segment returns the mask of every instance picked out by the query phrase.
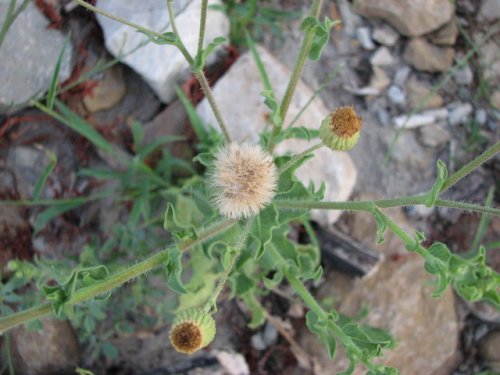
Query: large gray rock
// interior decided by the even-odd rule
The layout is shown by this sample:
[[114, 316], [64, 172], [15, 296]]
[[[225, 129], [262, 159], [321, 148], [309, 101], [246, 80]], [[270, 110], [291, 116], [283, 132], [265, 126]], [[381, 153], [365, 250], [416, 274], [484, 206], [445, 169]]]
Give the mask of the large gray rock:
[[[234, 140], [249, 140], [253, 142], [258, 142], [260, 133], [264, 128], [269, 111], [263, 102], [263, 98], [260, 94], [263, 89], [259, 73], [251, 54], [246, 52], [216, 84], [213, 93]], [[298, 169], [297, 175], [306, 185], [311, 181], [318, 187], [323, 180], [326, 184], [325, 200], [347, 200], [352, 190], [358, 173], [348, 153], [336, 152], [323, 148], [316, 152], [314, 158]], [[265, 49], [259, 48], [260, 56], [269, 76], [272, 85], [278, 98], [282, 98], [290, 76], [290, 70], [277, 60]], [[313, 101], [302, 115], [297, 124], [313, 129], [318, 129], [322, 120], [328, 115], [329, 111], [319, 97]], [[312, 90], [303, 83], [299, 82], [285, 122], [285, 126], [292, 120], [313, 94]], [[290, 139], [279, 144], [276, 150], [278, 154], [291, 153], [299, 153], [313, 144], [303, 140]], [[207, 100], [202, 100], [197, 109], [198, 113], [204, 122], [217, 127], [217, 123]], [[340, 211], [324, 211], [313, 212], [313, 218], [325, 226], [331, 225], [340, 215]]]
[[[31, 0], [25, 10], [21, 12], [9, 29], [3, 42], [0, 46], [0, 112], [17, 109], [25, 105], [32, 97], [36, 97], [46, 92], [50, 84], [54, 69], [65, 42], [65, 36], [59, 31], [47, 28], [49, 22], [40, 12]], [[63, 81], [67, 79], [71, 72], [71, 58], [72, 46], [68, 43], [63, 57], [58, 80]], [[0, 20], [4, 21], [9, 5], [9, 1], [0, 1]]]
[[387, 22], [397, 29], [402, 34], [408, 36], [420, 36], [436, 29], [448, 22], [454, 13], [454, 4], [448, 0], [355, 0], [353, 5], [355, 10], [360, 14], [368, 18], [372, 18], [381, 19]]
[[428, 72], [444, 72], [452, 66], [454, 57], [454, 49], [450, 47], [439, 47], [431, 44], [422, 38], [413, 38], [407, 45], [403, 57], [408, 63], [418, 70]]
[[[188, 64], [176, 47], [168, 45], [158, 45], [151, 43], [146, 43], [147, 37], [130, 27], [103, 16], [97, 15], [98, 21], [103, 29], [106, 48], [115, 56], [125, 55], [122, 60], [144, 78], [163, 102], [170, 102], [175, 96], [174, 85], [183, 72], [187, 72]], [[159, 32], [171, 31], [166, 5], [166, 1], [150, 0], [139, 1], [129, 0], [107, 0], [105, 1], [98, 1], [97, 6], [109, 13], [126, 19], [132, 22]], [[201, 1], [185, 0], [173, 1], [177, 29], [187, 49], [193, 56], [196, 52], [198, 37], [201, 7]], [[217, 37], [227, 37], [229, 33], [229, 22], [224, 13], [208, 8], [205, 38], [205, 45]], [[208, 5], [219, 4], [220, 0], [210, 0]], [[140, 44], [146, 44], [140, 48]]]

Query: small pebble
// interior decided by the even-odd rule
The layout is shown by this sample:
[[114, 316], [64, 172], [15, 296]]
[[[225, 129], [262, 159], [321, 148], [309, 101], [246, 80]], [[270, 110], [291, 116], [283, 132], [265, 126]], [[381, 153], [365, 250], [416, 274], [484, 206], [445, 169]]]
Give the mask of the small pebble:
[[462, 103], [458, 105], [451, 108], [449, 114], [448, 120], [451, 126], [452, 125], [456, 125], [465, 123], [468, 119], [470, 114], [473, 112], [473, 108], [471, 104], [469, 103]]
[[393, 46], [397, 41], [399, 37], [399, 35], [395, 30], [390, 27], [386, 25], [383, 25], [383, 26], [375, 28], [375, 29], [373, 33], [373, 39], [377, 42], [383, 45], [389, 46]]
[[374, 44], [370, 34], [370, 29], [367, 27], [358, 27], [356, 31], [357, 38], [363, 48], [367, 50], [371, 50], [375, 49], [375, 44]]
[[411, 71], [411, 69], [408, 65], [404, 65], [400, 67], [399, 66], [394, 77], [394, 84], [398, 86], [403, 87], [405, 84]]
[[479, 108], [481, 109], [476, 110], [475, 113], [475, 120], [479, 125], [483, 125], [486, 124], [487, 118], [487, 113], [485, 109]]
[[394, 60], [391, 54], [391, 53], [387, 47], [379, 47], [375, 52], [370, 59], [371, 64], [377, 66], [381, 66], [392, 65], [394, 62]]
[[389, 99], [393, 104], [400, 105], [404, 104], [406, 99], [404, 91], [399, 87], [395, 85], [391, 85], [387, 92], [387, 95]]

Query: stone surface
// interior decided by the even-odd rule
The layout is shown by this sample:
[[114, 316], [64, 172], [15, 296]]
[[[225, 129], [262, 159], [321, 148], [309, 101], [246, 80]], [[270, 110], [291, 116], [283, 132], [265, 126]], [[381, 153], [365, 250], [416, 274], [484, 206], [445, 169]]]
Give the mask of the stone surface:
[[[360, 279], [351, 279], [337, 273], [331, 272], [325, 274], [326, 279], [316, 294], [317, 299], [332, 298], [337, 302], [336, 308], [347, 315], [356, 316], [365, 304], [368, 309], [368, 316], [361, 322], [388, 330], [397, 340], [397, 348], [385, 352], [381, 362], [399, 369], [401, 374], [423, 375], [451, 373], [446, 368], [455, 358], [457, 352], [460, 328], [455, 311], [453, 291], [449, 288], [439, 300], [431, 296], [433, 288], [429, 285], [430, 275], [425, 272], [422, 259], [417, 255], [408, 253], [399, 239], [391, 233], [387, 233], [385, 242], [377, 247], [386, 257], [373, 272]], [[343, 350], [339, 350], [338, 356], [333, 361], [329, 360], [324, 347], [307, 332], [301, 332], [298, 341], [309, 354], [318, 359], [322, 369], [318, 374], [323, 375], [336, 373], [345, 369], [348, 363]], [[355, 240], [373, 247], [376, 229], [376, 225], [371, 214], [363, 212], [355, 212], [345, 216], [342, 222], [349, 230], [349, 235]], [[405, 219], [401, 210], [393, 209], [388, 212], [406, 231], [411, 226]], [[366, 370], [358, 367], [354, 374], [365, 374]], [[355, 198], [361, 200], [375, 198], [363, 196]]]
[[426, 126], [421, 128], [419, 134], [419, 138], [422, 143], [423, 144], [430, 147], [441, 147], [447, 144], [451, 139], [451, 133], [445, 126], [441, 125], [436, 125], [432, 126]]
[[383, 45], [388, 46], [392, 46], [396, 43], [399, 38], [399, 36], [397, 32], [391, 27], [387, 25], [383, 25], [375, 28], [373, 32], [372, 38], [377, 42]]
[[500, 110], [500, 90], [495, 90], [492, 96], [491, 97], [491, 102], [492, 106], [498, 110]]
[[[263, 103], [263, 99], [260, 95], [263, 89], [259, 74], [253, 59], [250, 53], [245, 53], [214, 86], [213, 93], [234, 140], [248, 140], [252, 142], [257, 142], [259, 133], [264, 127], [269, 111]], [[357, 174], [355, 166], [347, 153], [334, 152], [324, 148], [316, 152], [316, 156], [297, 171], [297, 175], [307, 186], [311, 180], [317, 187], [323, 180], [326, 184], [325, 200], [344, 200], [348, 198], [353, 188]], [[259, 48], [259, 52], [276, 94], [279, 98], [283, 96], [291, 72], [286, 67], [263, 48]], [[316, 98], [302, 115], [297, 124], [313, 129], [318, 129], [322, 119], [328, 115], [329, 111], [320, 99]], [[292, 101], [285, 123], [289, 123], [311, 97], [313, 93], [303, 82], [299, 82], [296, 92]], [[282, 154], [288, 152], [296, 153], [304, 150], [311, 145], [307, 141], [290, 139], [279, 144], [275, 151]], [[204, 123], [218, 126], [207, 101], [203, 100], [198, 106], [197, 110]], [[340, 212], [326, 211], [313, 212], [313, 218], [323, 225], [328, 225], [332, 223], [339, 217]], [[235, 93], [244, 93], [242, 98], [235, 99]]]
[[[26, 105], [30, 98], [42, 95], [49, 88], [54, 69], [65, 42], [65, 37], [59, 31], [47, 28], [49, 22], [40, 12], [33, 1], [29, 1], [25, 10], [21, 12], [9, 29], [3, 42], [0, 47], [0, 113]], [[71, 72], [71, 62], [72, 46], [68, 42], [62, 61], [59, 77], [60, 82], [66, 80]], [[0, 6], [0, 18], [3, 22], [9, 5], [9, 1], [1, 1]]]
[[458, 34], [458, 28], [455, 20], [453, 19], [439, 29], [431, 33], [429, 36], [430, 41], [434, 44], [439, 45], [451, 46], [455, 44]]
[[[97, 15], [97, 19], [103, 29], [106, 48], [115, 56], [126, 54], [121, 60], [140, 74], [156, 93], [163, 102], [170, 102], [175, 96], [174, 85], [183, 73], [187, 72], [188, 64], [176, 47], [172, 46], [149, 43], [141, 47], [135, 52], [127, 54], [146, 41], [147, 37], [131, 28], [103, 16]], [[132, 0], [102, 0], [97, 3], [97, 6], [110, 13], [159, 32], [171, 31], [168, 20], [168, 14], [165, 1], [149, 0], [139, 2]], [[184, 0], [174, 2], [174, 11], [176, 15], [176, 25], [183, 42], [190, 53], [194, 56], [197, 46], [201, 1]], [[229, 32], [229, 22], [224, 13], [208, 8], [205, 38], [205, 45], [217, 37], [227, 37]], [[221, 3], [217, 0], [210, 0], [209, 5]]]
[[463, 85], [468, 85], [472, 83], [474, 78], [474, 75], [472, 70], [469, 64], [466, 64], [458, 69], [456, 69], [453, 73], [453, 77], [456, 83]]
[[92, 89], [92, 94], [84, 96], [83, 101], [86, 108], [89, 112], [97, 112], [103, 110], [110, 109], [122, 100], [126, 93], [126, 84], [124, 79], [123, 68], [119, 65], [115, 65], [101, 73], [96, 77], [90, 78], [98, 84]]
[[422, 38], [413, 38], [407, 45], [403, 57], [408, 63], [418, 70], [428, 72], [444, 72], [452, 66], [454, 57], [454, 49], [450, 47], [440, 47], [432, 45]]
[[356, 32], [357, 38], [363, 48], [367, 50], [372, 50], [375, 48], [375, 44], [374, 44], [370, 34], [370, 29], [367, 27], [359, 27], [361, 28], [357, 28]]
[[360, 14], [368, 18], [372, 18], [381, 19], [387, 22], [397, 29], [402, 34], [408, 36], [420, 36], [436, 29], [448, 22], [454, 13], [454, 6], [450, 1], [446, 0], [355, 0], [353, 4], [354, 9]]
[[394, 118], [394, 123], [397, 128], [403, 128], [407, 129], [410, 128], [414, 128], [435, 123], [440, 120], [446, 119], [448, 116], [448, 110], [445, 108], [439, 108], [425, 111], [421, 113], [410, 115], [401, 115]]
[[442, 107], [444, 101], [441, 95], [437, 93], [433, 93], [430, 85], [424, 81], [419, 80], [415, 77], [411, 77], [407, 82], [405, 86], [409, 104], [411, 109], [422, 109]]
[[389, 78], [383, 69], [377, 66], [373, 66], [373, 74], [370, 81], [370, 87], [373, 87], [381, 91], [385, 89], [386, 87], [390, 85], [391, 82]]
[[486, 363], [493, 371], [500, 372], [500, 330], [490, 332], [484, 339], [481, 340], [480, 347], [480, 354]]
[[451, 125], [455, 125], [462, 124], [468, 121], [469, 117], [473, 111], [473, 106], [469, 103], [457, 103], [456, 105], [450, 106], [449, 116], [448, 121]]
[[405, 92], [399, 87], [395, 85], [391, 85], [387, 91], [387, 96], [392, 103], [396, 105], [401, 105], [405, 103], [406, 99]]
[[38, 375], [47, 375], [73, 373], [76, 367], [79, 363], [80, 355], [80, 351], [77, 337], [74, 330], [68, 321], [58, 320], [51, 318], [42, 319], [43, 329], [30, 331], [24, 326], [20, 326], [11, 331], [10, 336], [10, 349], [14, 367], [16, 374], [25, 375], [37, 374]]
[[391, 54], [391, 53], [387, 47], [379, 47], [375, 52], [370, 59], [371, 64], [375, 66], [384, 66], [391, 65], [394, 63], [394, 59]]
[[478, 16], [479, 20], [489, 22], [493, 22], [500, 18], [500, 2], [497, 0], [483, 0], [482, 3], [481, 7], [478, 13]]

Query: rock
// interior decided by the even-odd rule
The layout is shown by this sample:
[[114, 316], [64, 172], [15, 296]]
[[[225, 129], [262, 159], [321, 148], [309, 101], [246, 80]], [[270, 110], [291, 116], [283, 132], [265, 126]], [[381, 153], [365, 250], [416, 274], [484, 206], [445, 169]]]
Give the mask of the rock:
[[[33, 197], [34, 187], [44, 168], [49, 164], [50, 160], [48, 154], [44, 149], [25, 146], [15, 146], [10, 148], [7, 155], [6, 164], [13, 172], [16, 176], [17, 188], [21, 199], [28, 199]], [[41, 196], [48, 198], [51, 196], [43, 194], [48, 193], [47, 189], [44, 189]]]
[[391, 82], [389, 78], [383, 69], [377, 66], [373, 66], [373, 74], [370, 81], [370, 86], [379, 90], [382, 91], [388, 86], [389, 86]]
[[409, 75], [411, 71], [410, 67], [406, 65], [397, 68], [394, 78], [394, 84], [403, 88]]
[[[245, 358], [242, 354], [225, 351], [217, 351], [215, 350], [211, 352], [217, 359], [219, 363], [223, 370], [223, 375], [250, 375], [250, 370]], [[213, 374], [213, 372], [210, 373]]]
[[402, 105], [405, 103], [406, 97], [404, 91], [399, 87], [395, 85], [393, 85], [388, 89], [387, 94], [387, 96], [392, 103], [396, 105]]
[[451, 139], [451, 133], [445, 126], [441, 125], [435, 125], [433, 126], [425, 126], [420, 129], [419, 136], [421, 143], [427, 146], [432, 147], [441, 147], [447, 144]]
[[[0, 113], [17, 109], [28, 104], [29, 99], [42, 95], [48, 90], [57, 61], [65, 43], [65, 36], [56, 30], [47, 28], [49, 22], [38, 9], [34, 2], [29, 1], [25, 10], [21, 12], [9, 29], [0, 48]], [[67, 80], [71, 72], [71, 60], [72, 48], [71, 44], [67, 43], [59, 74], [59, 81]], [[4, 21], [10, 1], [1, 1], [0, 6], [0, 19]]]
[[372, 36], [373, 40], [374, 40], [379, 43], [386, 46], [391, 46], [395, 45], [399, 37], [398, 33], [391, 27], [387, 25], [383, 25], [375, 28]]
[[99, 72], [99, 77], [92, 77], [90, 78], [98, 84], [92, 89], [92, 94], [83, 97], [83, 102], [86, 108], [90, 112], [97, 112], [103, 110], [109, 109], [119, 103], [126, 93], [126, 86], [122, 67], [119, 64], [112, 67], [100, 73]]
[[391, 65], [394, 63], [394, 59], [391, 54], [388, 48], [386, 47], [379, 47], [375, 52], [370, 59], [371, 64], [375, 66], [382, 66]]
[[[357, 25], [362, 24], [361, 17], [352, 11], [352, 7], [348, 0], [337, 0], [338, 13], [340, 13], [340, 17], [342, 21], [342, 25], [344, 26], [344, 31], [347, 35], [351, 36], [355, 35]], [[334, 18], [336, 17], [331, 17]]]
[[[31, 227], [28, 221], [26, 209], [19, 206], [2, 206], [0, 210], [0, 272], [4, 273], [8, 261], [15, 259], [28, 259], [33, 253], [31, 237], [32, 233]], [[0, 200], [14, 199], [18, 198], [16, 187], [16, 183], [14, 174], [7, 170], [0, 167]]]
[[482, 108], [480, 108], [475, 111], [475, 114], [474, 118], [476, 122], [480, 125], [483, 125], [487, 123], [488, 117], [486, 110]]
[[[216, 84], [213, 89], [213, 93], [234, 140], [248, 140], [252, 142], [259, 142], [259, 133], [264, 128], [269, 112], [260, 95], [262, 88], [259, 74], [250, 52], [241, 56], [238, 60]], [[326, 182], [325, 200], [344, 200], [348, 198], [353, 188], [357, 174], [354, 164], [347, 153], [333, 152], [328, 149], [324, 148], [317, 151], [315, 157], [297, 170], [297, 175], [307, 186], [311, 181], [318, 187], [322, 180]], [[266, 50], [259, 47], [259, 52], [278, 99], [283, 96], [290, 74], [290, 70], [277, 60]], [[321, 122], [330, 112], [317, 97], [304, 112], [297, 124], [313, 129], [318, 129]], [[299, 82], [284, 125], [288, 124], [311, 97], [313, 93], [303, 82]], [[311, 144], [303, 140], [290, 139], [279, 144], [276, 149], [277, 153], [282, 154], [288, 152], [296, 153], [305, 150]], [[208, 102], [204, 99], [197, 107], [197, 111], [204, 123], [218, 126]], [[313, 211], [313, 218], [323, 225], [330, 225], [340, 216], [340, 212], [327, 211]], [[244, 93], [244, 98], [235, 101], [235, 93]]]
[[402, 34], [406, 36], [419, 36], [437, 29], [448, 22], [452, 17], [454, 13], [454, 6], [450, 1], [446, 0], [355, 0], [353, 4], [354, 10], [360, 14], [368, 18], [382, 19], [390, 24], [394, 27]]
[[367, 27], [361, 27], [356, 29], [356, 32], [357, 38], [363, 48], [367, 50], [372, 50], [376, 47], [375, 46], [371, 37], [370, 33], [370, 29]]
[[407, 45], [403, 57], [408, 63], [418, 70], [429, 72], [444, 72], [452, 66], [454, 57], [454, 49], [450, 47], [440, 47], [430, 44], [421, 38], [413, 38]]
[[28, 375], [32, 374], [43, 375], [49, 375], [65, 373], [74, 373], [75, 368], [79, 364], [80, 354], [79, 344], [75, 331], [68, 321], [50, 318], [46, 318], [41, 321], [43, 325], [42, 330], [29, 330], [24, 326], [20, 326], [13, 329], [10, 334], [10, 349], [15, 373]]
[[[98, 21], [103, 29], [106, 48], [116, 57], [126, 55], [122, 61], [140, 74], [156, 93], [163, 102], [170, 102], [175, 96], [174, 82], [188, 69], [188, 64], [176, 47], [167, 45], [146, 44], [133, 53], [129, 53], [147, 40], [145, 35], [136, 31], [132, 28], [103, 16], [97, 15]], [[170, 30], [168, 19], [168, 14], [165, 1], [150, 0], [139, 2], [131, 0], [101, 0], [96, 5], [102, 9], [112, 14], [157, 31]], [[176, 15], [176, 26], [187, 49], [193, 56], [196, 52], [199, 28], [201, 3], [197, 1], [184, 0], [174, 2], [174, 11]], [[205, 38], [205, 46], [216, 37], [227, 37], [229, 33], [229, 21], [223, 12], [208, 8]], [[220, 0], [210, 0], [209, 5], [220, 4]]]
[[489, 333], [486, 337], [481, 340], [480, 345], [480, 354], [482, 358], [490, 369], [496, 372], [500, 372], [500, 331], [496, 330]]
[[437, 45], [451, 46], [455, 44], [458, 34], [458, 28], [455, 20], [453, 19], [439, 29], [431, 33], [429, 36], [430, 41], [434, 44]]
[[251, 345], [255, 350], [262, 351], [266, 349], [275, 344], [278, 338], [278, 332], [274, 326], [268, 321], [265, 325], [263, 330], [256, 333], [251, 337]]
[[398, 343], [395, 349], [385, 352], [381, 362], [387, 365], [398, 368], [402, 374], [426, 375], [434, 373], [445, 373], [441, 370], [455, 355], [458, 348], [459, 326], [455, 311], [453, 291], [448, 287], [442, 298], [436, 299], [431, 296], [433, 288], [428, 284], [430, 277], [424, 270], [422, 258], [414, 254], [408, 254], [395, 261], [388, 260], [380, 265], [376, 272], [367, 276], [354, 285], [353, 290], [341, 300], [339, 310], [347, 315], [354, 316], [358, 313], [363, 305], [368, 306], [368, 316], [362, 322], [370, 325], [386, 329], [395, 337]]
[[407, 81], [406, 86], [405, 86], [409, 104], [410, 108], [420, 110], [420, 109], [435, 108], [443, 106], [443, 100], [442, 96], [437, 93], [433, 93], [430, 85], [413, 77]]
[[419, 114], [409, 115], [402, 115], [394, 118], [393, 122], [397, 128], [406, 128], [404, 129], [414, 128], [435, 123], [437, 121], [445, 119], [448, 117], [448, 110], [445, 108], [441, 108], [439, 109], [429, 110]]
[[498, 110], [500, 110], [500, 90], [495, 90], [492, 96], [491, 97], [491, 103], [494, 108]]
[[455, 82], [461, 85], [468, 85], [472, 83], [474, 78], [474, 75], [472, 70], [468, 64], [466, 64], [458, 69], [454, 70], [453, 75]]
[[421, 146], [417, 140], [415, 132], [401, 132], [397, 141], [393, 147], [393, 158], [397, 163], [399, 168], [419, 170], [432, 170], [435, 163], [434, 155], [427, 149]]
[[478, 13], [478, 19], [481, 21], [489, 22], [493, 22], [500, 18], [500, 2], [497, 0], [483, 0], [482, 3], [481, 7]]
[[456, 125], [465, 123], [468, 119], [469, 115], [473, 112], [473, 108], [471, 104], [469, 103], [458, 103], [457, 105], [451, 106], [449, 114], [448, 121], [451, 125]]
[[[488, 40], [481, 48], [481, 55], [479, 60], [483, 75], [482, 78], [489, 81], [490, 85], [498, 85], [500, 82], [500, 59], [497, 57], [500, 56], [500, 46], [493, 40]], [[484, 36], [482, 35], [476, 35], [474, 39], [476, 43], [481, 42]]]

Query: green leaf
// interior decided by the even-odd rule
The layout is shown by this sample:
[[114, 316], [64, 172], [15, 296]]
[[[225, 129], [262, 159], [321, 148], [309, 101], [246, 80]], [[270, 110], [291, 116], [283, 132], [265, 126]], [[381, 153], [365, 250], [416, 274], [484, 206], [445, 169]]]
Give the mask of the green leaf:
[[437, 177], [435, 182], [431, 190], [427, 195], [425, 202], [426, 207], [432, 207], [437, 199], [439, 194], [446, 179], [448, 174], [447, 169], [445, 163], [438, 159], [436, 166], [437, 166]]
[[201, 71], [204, 67], [206, 63], [206, 61], [208, 57], [218, 46], [223, 44], [226, 43], [226, 38], [222, 37], [216, 37], [213, 41], [209, 43], [207, 47], [198, 54], [195, 56], [194, 63], [194, 69], [198, 71]]
[[70, 39], [68, 35], [66, 38], [57, 60], [51, 79], [51, 82], [47, 94], [46, 102], [49, 109], [52, 109], [53, 107], [57, 92], [57, 88], [59, 81], [59, 74], [63, 58], [68, 44]]
[[187, 208], [183, 213], [188, 220], [181, 220], [176, 216], [176, 212], [173, 205], [169, 201], [166, 208], [164, 219], [164, 229], [171, 232], [177, 239], [181, 240], [192, 239], [197, 238], [197, 234], [196, 230], [194, 226], [190, 224], [189, 216], [190, 216], [188, 211], [194, 207]]
[[241, 296], [246, 305], [250, 310], [252, 315], [252, 319], [248, 325], [252, 330], [262, 325], [265, 321], [265, 315], [264, 310], [260, 303], [258, 302], [254, 293], [247, 293]]
[[195, 131], [197, 137], [200, 142], [205, 145], [209, 145], [210, 142], [209, 135], [202, 121], [193, 105], [189, 100], [182, 90], [177, 86], [175, 86], [176, 93], [180, 100], [187, 114], [194, 131]]
[[51, 207], [46, 209], [39, 214], [36, 218], [34, 224], [34, 235], [38, 234], [39, 232], [48, 222], [64, 213], [73, 209], [83, 204], [86, 201], [77, 200], [71, 201], [60, 205]]
[[170, 251], [169, 258], [166, 263], [165, 268], [166, 266], [167, 285], [175, 292], [179, 294], [183, 294], [188, 293], [181, 279], [182, 271], [182, 253], [179, 249], [175, 248]]
[[261, 92], [261, 96], [265, 97], [264, 104], [271, 110], [271, 114], [270, 118], [271, 122], [274, 126], [281, 127], [283, 122], [283, 120], [280, 115], [279, 110], [279, 106], [275, 98], [274, 94], [272, 90], [265, 90]]
[[177, 45], [179, 41], [179, 40], [175, 33], [171, 32], [166, 32], [161, 34], [161, 36], [142, 30], [135, 30], [138, 32], [146, 35], [150, 41], [156, 44], [162, 45], [166, 44], [173, 45]]
[[440, 297], [446, 289], [451, 283], [452, 279], [449, 273], [449, 269], [450, 261], [453, 256], [445, 244], [437, 242], [431, 245], [425, 255], [425, 260], [424, 267], [427, 272], [438, 276], [438, 284], [436, 288], [433, 292], [433, 297]]
[[55, 153], [50, 150], [45, 150], [49, 158], [49, 163], [43, 170], [41, 174], [37, 180], [35, 184], [33, 195], [33, 200], [38, 200], [45, 185], [48, 178], [53, 171], [57, 163], [57, 157]]
[[198, 162], [207, 168], [212, 166], [214, 159], [215, 159], [213, 154], [211, 153], [206, 152], [204, 153], [200, 153], [193, 158], [193, 162]]
[[383, 217], [378, 211], [378, 209], [374, 208], [373, 207], [372, 212], [372, 213], [376, 222], [377, 229], [376, 232], [376, 243], [379, 244], [383, 243], [385, 239], [384, 236], [386, 229], [387, 231], [387, 226]]
[[253, 221], [249, 234], [254, 239], [258, 241], [258, 249], [255, 255], [255, 259], [259, 259], [262, 255], [264, 251], [265, 246], [271, 241], [272, 237], [272, 233], [274, 229], [278, 227], [279, 223], [278, 216], [278, 212], [274, 204], [270, 204], [263, 210], [259, 213]]
[[118, 357], [118, 351], [116, 347], [112, 344], [108, 342], [104, 342], [102, 346], [103, 353], [106, 357], [110, 359], [114, 359]]

